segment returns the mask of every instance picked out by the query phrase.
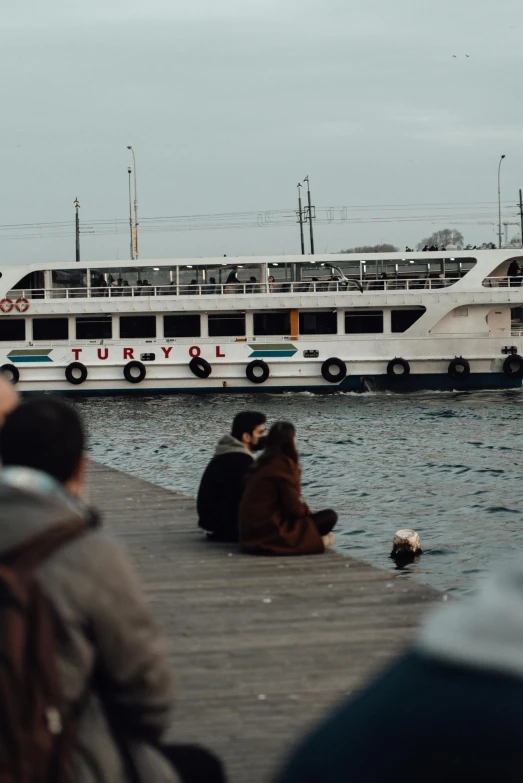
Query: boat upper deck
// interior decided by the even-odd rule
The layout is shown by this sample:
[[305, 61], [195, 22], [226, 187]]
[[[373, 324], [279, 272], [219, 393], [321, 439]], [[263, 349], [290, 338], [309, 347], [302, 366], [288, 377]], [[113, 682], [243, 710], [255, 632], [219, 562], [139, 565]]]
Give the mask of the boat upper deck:
[[42, 299], [83, 299], [153, 297], [220, 296], [232, 294], [243, 296], [289, 294], [401, 292], [441, 291], [453, 287], [475, 291], [484, 288], [520, 287], [522, 278], [508, 277], [507, 272], [511, 260], [523, 256], [523, 251], [494, 251], [453, 251], [449, 253], [428, 252], [401, 254], [344, 254], [309, 257], [297, 256], [221, 259], [189, 259], [125, 262], [99, 262], [75, 264], [37, 265], [2, 267], [0, 286], [1, 295], [11, 298]]

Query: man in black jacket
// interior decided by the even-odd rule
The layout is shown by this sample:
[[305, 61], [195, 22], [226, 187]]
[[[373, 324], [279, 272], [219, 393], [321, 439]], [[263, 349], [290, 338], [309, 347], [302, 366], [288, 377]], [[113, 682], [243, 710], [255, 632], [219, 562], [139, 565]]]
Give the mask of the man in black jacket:
[[263, 449], [265, 438], [265, 414], [247, 411], [238, 414], [233, 421], [231, 434], [223, 437], [219, 441], [214, 455], [203, 475], [198, 492], [197, 505], [199, 520], [199, 527], [206, 531], [210, 539], [222, 541], [238, 541], [238, 509], [243, 489], [244, 479], [253, 462], [253, 452]]

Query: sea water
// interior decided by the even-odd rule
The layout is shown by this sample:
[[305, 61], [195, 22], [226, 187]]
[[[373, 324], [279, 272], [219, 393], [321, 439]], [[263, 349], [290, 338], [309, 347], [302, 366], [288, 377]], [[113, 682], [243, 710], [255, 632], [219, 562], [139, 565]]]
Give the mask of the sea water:
[[520, 391], [499, 392], [392, 394], [350, 394], [314, 395], [305, 393], [240, 395], [165, 395], [80, 398], [74, 402], [86, 420], [92, 458], [162, 486], [195, 496], [199, 480], [219, 438], [229, 431], [233, 416], [241, 410], [263, 410], [269, 423], [283, 419], [294, 422], [301, 456], [303, 495], [314, 510], [331, 507], [338, 511], [337, 550], [367, 561], [383, 569], [396, 570], [389, 556], [395, 530], [407, 527], [419, 531], [424, 552], [418, 561], [400, 572], [403, 578], [418, 578], [438, 588], [461, 593], [471, 588], [497, 561], [523, 553], [523, 397]]

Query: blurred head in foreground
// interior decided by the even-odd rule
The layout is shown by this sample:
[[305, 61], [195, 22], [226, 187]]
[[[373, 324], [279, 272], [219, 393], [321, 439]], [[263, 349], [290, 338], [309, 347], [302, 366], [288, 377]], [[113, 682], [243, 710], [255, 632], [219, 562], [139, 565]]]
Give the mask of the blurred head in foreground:
[[22, 466], [46, 473], [60, 483], [75, 497], [81, 497], [85, 487], [85, 475], [86, 461], [84, 453], [85, 439], [82, 423], [78, 414], [71, 406], [57, 399], [45, 396], [30, 400], [21, 404], [6, 417], [0, 433], [0, 458], [4, 467], [13, 466]]

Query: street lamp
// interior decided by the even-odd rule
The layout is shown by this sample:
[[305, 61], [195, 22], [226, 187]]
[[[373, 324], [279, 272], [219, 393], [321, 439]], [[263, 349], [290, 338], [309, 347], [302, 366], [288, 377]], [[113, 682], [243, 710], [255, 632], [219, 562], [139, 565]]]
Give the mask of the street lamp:
[[297, 186], [298, 190], [298, 220], [300, 227], [301, 252], [302, 255], [305, 255], [304, 241], [303, 222], [303, 215], [301, 194], [301, 190], [302, 186], [299, 182]]
[[134, 230], [135, 234], [134, 251], [135, 258], [138, 259], [139, 255], [138, 250], [138, 210], [137, 187], [137, 181], [136, 162], [134, 150], [132, 146], [128, 144], [127, 149], [131, 151], [133, 156], [134, 172], [134, 203], [135, 223]]
[[131, 183], [131, 175], [132, 171], [131, 167], [128, 167], [128, 178], [129, 200], [129, 213], [130, 235], [130, 259], [134, 261], [133, 240], [133, 234], [132, 211]]
[[501, 230], [501, 197], [500, 180], [500, 176], [501, 162], [505, 159], [506, 155], [501, 155], [498, 167], [498, 246], [501, 250], [502, 245]]

